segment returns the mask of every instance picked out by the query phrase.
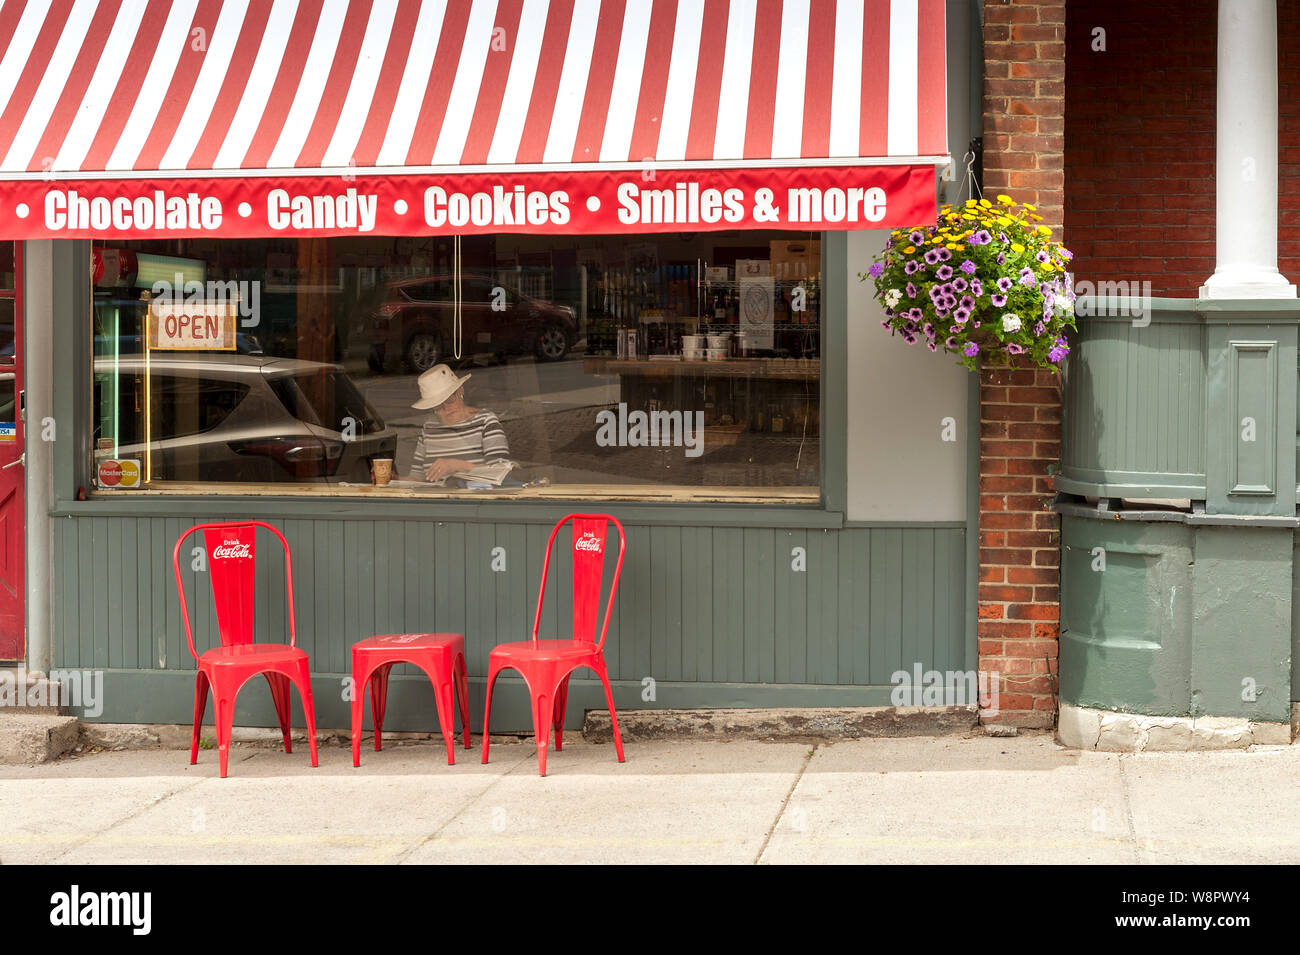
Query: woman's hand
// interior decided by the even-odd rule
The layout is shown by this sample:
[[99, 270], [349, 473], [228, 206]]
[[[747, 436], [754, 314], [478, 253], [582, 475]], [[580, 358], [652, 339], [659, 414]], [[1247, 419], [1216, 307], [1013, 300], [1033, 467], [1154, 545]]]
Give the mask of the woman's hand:
[[431, 482], [439, 481], [456, 472], [470, 470], [474, 465], [462, 459], [450, 458], [438, 458], [425, 469], [426, 479]]

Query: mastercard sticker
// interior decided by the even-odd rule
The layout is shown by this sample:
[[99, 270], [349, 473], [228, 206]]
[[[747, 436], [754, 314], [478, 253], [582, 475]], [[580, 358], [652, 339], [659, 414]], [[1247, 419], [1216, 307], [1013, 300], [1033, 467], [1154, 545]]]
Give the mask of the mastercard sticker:
[[140, 461], [136, 459], [112, 459], [99, 462], [97, 474], [99, 489], [131, 489], [140, 487], [141, 475]]

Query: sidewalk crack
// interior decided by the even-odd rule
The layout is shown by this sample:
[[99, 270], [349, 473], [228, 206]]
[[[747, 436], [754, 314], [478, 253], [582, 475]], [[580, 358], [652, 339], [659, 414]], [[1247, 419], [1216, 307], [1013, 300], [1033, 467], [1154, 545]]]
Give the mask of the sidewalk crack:
[[448, 818], [435, 830], [416, 842], [404, 851], [396, 853], [385, 862], [390, 865], [400, 865], [422, 847], [435, 840], [454, 822], [467, 813], [469, 809], [480, 803], [484, 797], [523, 764], [536, 758], [536, 750], [523, 754], [514, 764], [481, 791], [467, 800], [465, 804]]
[[1132, 840], [1136, 864], [1143, 864], [1142, 852], [1135, 825], [1128, 782], [1125, 770], [1125, 754], [1121, 754], [1118, 761], [1118, 765], [1123, 803], [1125, 821], [1128, 827]]
[[774, 821], [765, 835], [763, 842], [752, 864], [760, 864], [770, 842], [785, 813], [790, 801], [812, 758], [821, 744], [815, 742], [805, 755], [801, 765], [775, 816]]

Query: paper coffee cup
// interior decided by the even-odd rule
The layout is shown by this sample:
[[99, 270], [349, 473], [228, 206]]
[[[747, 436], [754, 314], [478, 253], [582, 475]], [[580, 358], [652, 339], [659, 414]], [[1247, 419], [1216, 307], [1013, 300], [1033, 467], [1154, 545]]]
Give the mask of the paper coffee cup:
[[393, 467], [393, 459], [377, 458], [372, 461], [372, 476], [374, 484], [378, 486], [388, 485], [392, 479]]

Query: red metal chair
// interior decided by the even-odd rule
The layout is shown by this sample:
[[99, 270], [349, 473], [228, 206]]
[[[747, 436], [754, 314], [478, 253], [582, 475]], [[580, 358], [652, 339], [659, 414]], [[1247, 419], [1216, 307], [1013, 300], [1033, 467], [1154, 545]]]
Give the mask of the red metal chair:
[[[291, 558], [288, 543], [277, 529], [262, 521], [195, 524], [178, 539], [173, 551], [173, 563], [189, 649], [198, 663], [190, 765], [196, 764], [200, 731], [210, 686], [213, 691], [221, 778], [226, 777], [236, 697], [245, 682], [261, 672], [267, 678], [282, 734], [286, 754], [291, 752], [290, 721], [290, 683], [299, 688], [307, 723], [311, 765], [318, 766], [314, 711], [307, 654], [296, 646]], [[258, 526], [271, 531], [284, 547], [290, 644], [253, 643], [256, 534]], [[202, 529], [221, 645], [199, 654], [195, 647], [179, 561], [180, 548], [189, 536]]]
[[353, 644], [352, 754], [354, 767], [360, 767], [360, 746], [363, 723], [363, 696], [366, 683], [370, 683], [375, 752], [382, 750], [382, 728], [386, 706], [388, 679], [393, 665], [402, 661], [418, 666], [428, 675], [435, 689], [436, 712], [446, 745], [448, 765], [454, 765], [454, 711], [458, 696], [465, 748], [471, 748], [464, 639], [461, 634], [443, 633], [382, 634]]
[[[625, 536], [621, 522], [609, 515], [570, 514], [555, 525], [548, 541], [531, 641], [497, 645], [490, 653], [486, 696], [482, 763], [488, 763], [490, 712], [493, 687], [498, 674], [509, 668], [519, 672], [528, 686], [538, 754], [539, 774], [545, 777], [550, 728], [554, 725], [556, 751], [562, 751], [562, 734], [569, 679], [573, 672], [583, 667], [593, 670], [602, 681], [611, 718], [617, 761], [624, 762], [624, 752], [604, 657], [603, 649], [624, 558]], [[572, 522], [573, 538], [573, 639], [537, 639], [552, 545], [563, 524]], [[608, 524], [612, 522], [619, 532], [619, 550], [603, 623], [596, 641], [596, 619], [604, 566]]]

